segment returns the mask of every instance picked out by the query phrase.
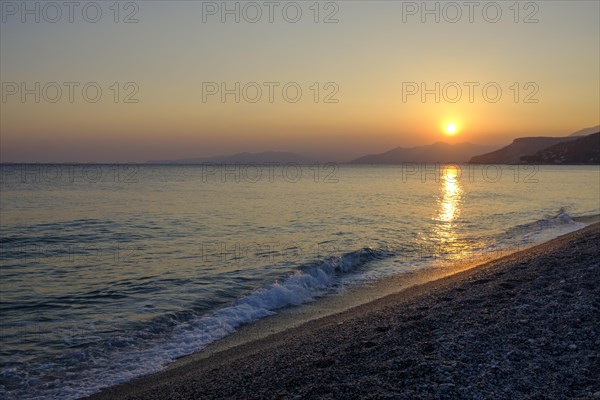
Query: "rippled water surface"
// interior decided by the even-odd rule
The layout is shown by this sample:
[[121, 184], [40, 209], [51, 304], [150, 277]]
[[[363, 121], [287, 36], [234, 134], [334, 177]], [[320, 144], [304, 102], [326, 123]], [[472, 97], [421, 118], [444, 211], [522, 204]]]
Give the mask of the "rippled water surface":
[[600, 214], [600, 172], [598, 167], [436, 166], [261, 166], [37, 166], [4, 165], [0, 184], [1, 350], [0, 394], [6, 399], [69, 399], [91, 393], [102, 387], [157, 370], [175, 358], [196, 351], [246, 324], [284, 308], [334, 294], [347, 287], [418, 268], [429, 268], [448, 260], [458, 260], [499, 248], [516, 247], [535, 243], [584, 226], [578, 217]]

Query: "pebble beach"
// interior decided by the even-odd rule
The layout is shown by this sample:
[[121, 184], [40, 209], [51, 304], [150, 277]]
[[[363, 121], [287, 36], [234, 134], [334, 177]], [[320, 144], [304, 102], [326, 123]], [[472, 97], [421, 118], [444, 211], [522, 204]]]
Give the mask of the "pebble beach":
[[456, 399], [532, 399], [559, 398], [600, 399], [600, 224], [596, 223], [580, 230], [451, 276], [416, 286], [335, 315], [312, 321], [298, 327], [214, 354], [207, 358], [180, 363], [177, 367], [106, 389], [87, 399], [94, 400], [123, 399], [382, 399]]

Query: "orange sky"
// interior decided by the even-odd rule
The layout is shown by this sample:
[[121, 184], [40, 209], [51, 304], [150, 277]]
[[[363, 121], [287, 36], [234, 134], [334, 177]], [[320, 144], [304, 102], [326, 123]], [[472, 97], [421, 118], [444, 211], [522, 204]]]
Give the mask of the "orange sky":
[[[599, 3], [590, 1], [548, 2], [519, 2], [518, 15], [508, 2], [501, 2], [501, 15], [495, 23], [493, 9], [462, 10], [462, 18], [452, 23], [456, 10], [439, 1], [439, 10], [424, 14], [419, 2], [319, 2], [319, 13], [307, 3], [298, 3], [303, 15], [293, 24], [294, 11], [275, 9], [270, 23], [267, 8], [257, 22], [248, 21], [256, 17], [240, 3], [239, 23], [234, 12], [221, 16], [221, 10], [205, 9], [207, 2], [138, 2], [138, 9], [123, 9], [116, 17], [104, 2], [102, 16], [95, 24], [84, 20], [81, 10], [75, 10], [73, 23], [65, 16], [56, 22], [47, 21], [56, 15], [40, 9], [40, 23], [28, 14], [23, 24], [19, 10], [3, 9], [0, 37], [2, 96], [0, 115], [1, 162], [134, 162], [204, 156], [245, 151], [282, 150], [340, 160], [396, 147], [428, 144], [439, 140], [503, 145], [522, 135], [560, 136], [600, 123], [600, 58]], [[460, 132], [454, 137], [443, 136], [443, 126], [451, 121], [457, 124]], [[99, 87], [103, 96], [96, 102], [89, 101]], [[127, 14], [138, 22], [122, 23]], [[73, 82], [73, 98], [69, 99], [69, 82]], [[222, 83], [230, 92], [222, 98]], [[503, 95], [495, 99], [498, 87]]]

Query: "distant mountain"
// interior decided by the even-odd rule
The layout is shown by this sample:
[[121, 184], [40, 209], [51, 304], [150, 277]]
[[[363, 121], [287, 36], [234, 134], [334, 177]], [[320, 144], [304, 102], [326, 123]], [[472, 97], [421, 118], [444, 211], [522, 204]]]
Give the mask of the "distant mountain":
[[147, 161], [147, 164], [171, 164], [182, 165], [205, 164], [211, 163], [222, 164], [256, 164], [279, 163], [281, 164], [288, 163], [309, 164], [315, 162], [309, 158], [298, 154], [289, 152], [284, 152], [266, 151], [268, 152], [251, 153], [247, 152], [230, 155], [225, 155], [210, 157], [192, 158], [173, 160], [168, 160], [156, 161], [158, 160]]
[[353, 164], [397, 164], [405, 162], [428, 163], [459, 163], [468, 161], [473, 155], [492, 149], [488, 146], [482, 146], [469, 143], [454, 144], [454, 145], [442, 142], [438, 142], [430, 145], [407, 148], [399, 147], [383, 153], [364, 156], [350, 162]]
[[587, 165], [589, 164], [596, 165], [600, 164], [600, 132], [589, 135], [580, 137], [573, 141], [563, 142], [549, 147], [536, 153], [535, 155], [522, 157], [521, 161], [526, 163], [539, 164], [568, 164]]
[[597, 126], [583, 129], [573, 133], [568, 136], [584, 136], [588, 135], [593, 134], [600, 131], [600, 125]]
[[517, 164], [521, 162], [521, 158], [525, 156], [532, 155], [551, 146], [561, 143], [576, 140], [576, 137], [526, 137], [515, 139], [511, 144], [498, 150], [488, 153], [472, 157], [469, 163], [482, 164]]

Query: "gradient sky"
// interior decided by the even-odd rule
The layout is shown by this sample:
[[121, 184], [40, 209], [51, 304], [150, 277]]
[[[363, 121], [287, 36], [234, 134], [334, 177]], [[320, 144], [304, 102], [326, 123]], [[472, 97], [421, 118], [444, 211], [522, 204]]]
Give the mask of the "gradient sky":
[[[483, 14], [484, 1], [474, 9], [473, 22], [469, 21], [468, 9], [461, 0], [462, 19], [452, 24], [443, 18], [455, 18], [455, 9], [440, 1], [440, 22], [436, 24], [435, 15], [407, 15], [402, 13], [414, 4], [421, 9], [423, 2], [361, 1], [338, 1], [337, 23], [314, 23], [313, 1], [299, 2], [303, 15], [298, 23], [289, 23], [282, 16], [283, 1], [275, 8], [273, 24], [269, 22], [268, 8], [259, 0], [263, 15], [259, 22], [235, 21], [231, 14], [223, 24], [220, 15], [203, 15], [203, 2], [138, 1], [135, 23], [114, 23], [113, 2], [99, 2], [103, 15], [97, 23], [85, 22], [80, 5], [71, 24], [66, 7], [58, 23], [44, 21], [55, 17], [55, 9], [40, 10], [40, 23], [30, 14], [24, 24], [6, 3], [22, 7], [20, 2], [3, 2], [0, 35], [0, 72], [3, 89], [0, 116], [1, 162], [139, 162], [151, 159], [171, 159], [263, 150], [291, 151], [341, 161], [358, 155], [441, 141], [504, 145], [519, 136], [543, 135], [560, 136], [600, 123], [600, 1], [519, 1], [519, 23], [515, 23], [514, 1], [499, 2], [503, 14], [496, 24], [486, 21], [496, 16], [493, 7]], [[278, 82], [273, 103], [269, 103], [267, 87], [258, 103], [234, 102], [230, 94], [223, 103], [218, 95], [203, 101], [203, 82], [227, 83]], [[402, 98], [406, 82], [424, 83], [430, 88], [452, 82], [462, 84], [463, 96], [456, 104], [430, 95], [422, 102], [419, 95]], [[8, 89], [12, 82], [32, 88], [56, 82], [64, 87], [61, 100], [49, 103], [41, 93], [40, 104], [31, 96], [9, 95]], [[297, 104], [284, 101], [280, 87], [294, 81], [304, 90]], [[83, 84], [96, 81], [104, 93], [97, 103], [86, 102], [81, 93]], [[496, 104], [484, 100], [481, 87], [490, 81], [498, 84], [504, 93]], [[336, 83], [338, 103], [323, 103], [325, 83]], [[137, 103], [123, 103], [127, 81], [138, 85]], [[460, 126], [460, 134], [451, 138], [443, 136], [443, 124], [453, 121]], [[319, 21], [335, 9], [327, 2], [320, 2]], [[71, 104], [64, 82], [79, 82]], [[471, 104], [465, 82], [479, 82]], [[537, 86], [536, 103], [523, 103], [523, 97]], [[135, 9], [122, 1], [119, 21]], [[521, 86], [519, 103], [515, 103], [511, 86], [516, 82]], [[321, 102], [315, 103], [311, 86], [319, 82]], [[120, 85], [119, 102], [115, 103], [111, 86], [115, 81]], [[534, 11], [538, 23], [522, 23]], [[253, 9], [247, 9], [249, 19], [255, 15]], [[294, 18], [293, 7], [286, 16]]]

